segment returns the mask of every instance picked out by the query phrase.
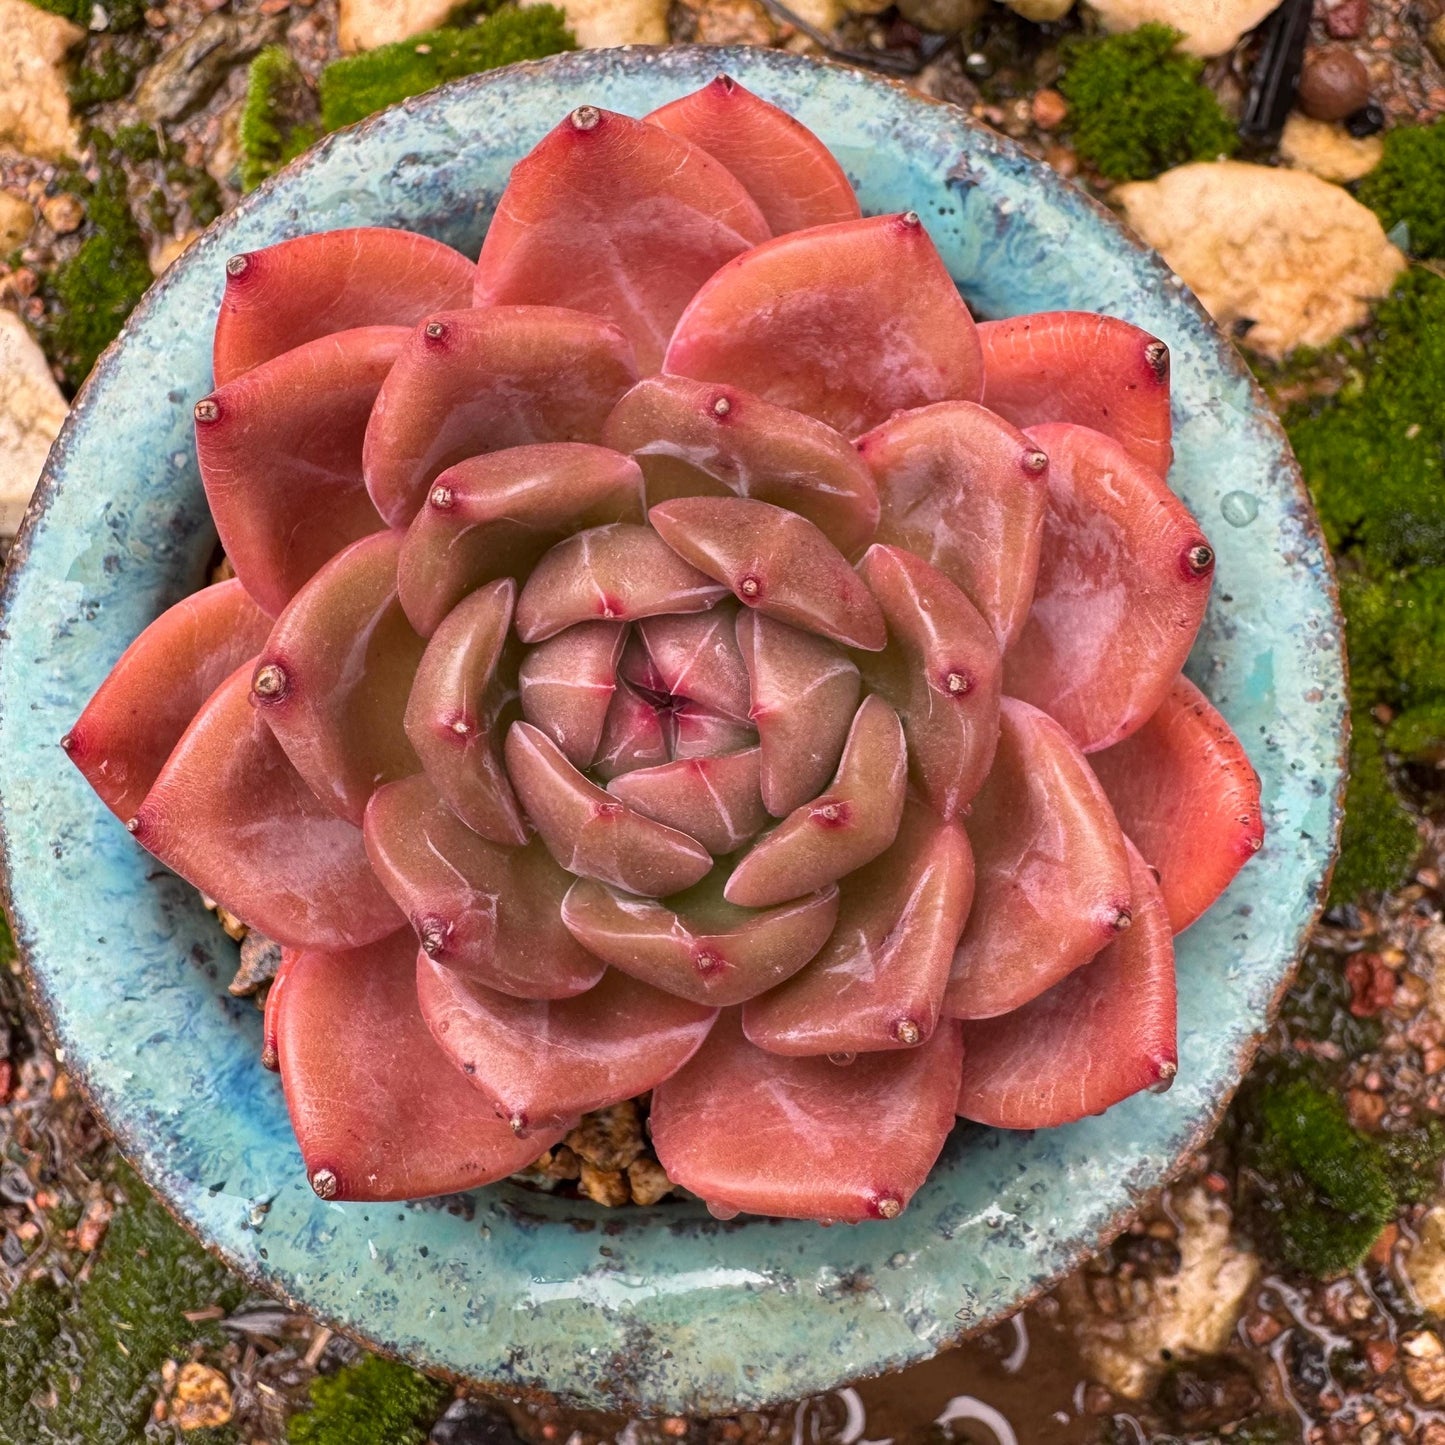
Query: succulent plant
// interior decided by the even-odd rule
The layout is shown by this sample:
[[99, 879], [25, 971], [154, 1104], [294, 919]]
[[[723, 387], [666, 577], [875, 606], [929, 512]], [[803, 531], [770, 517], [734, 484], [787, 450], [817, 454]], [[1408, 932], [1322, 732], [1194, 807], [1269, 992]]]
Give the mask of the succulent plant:
[[103, 800], [153, 855], [285, 948], [264, 1024], [312, 1185], [325, 1198], [394, 1199], [472, 1188], [527, 1166], [588, 1111], [650, 1093], [653, 1142], [668, 1175], [723, 1215], [743, 1211], [839, 1221], [895, 1217], [928, 1174], [957, 1116], [1016, 1129], [1062, 1124], [1169, 1081], [1176, 1070], [1173, 935], [1206, 909], [1263, 839], [1258, 786], [1238, 741], [1181, 669], [1207, 606], [1214, 553], [1163, 478], [1171, 460], [1167, 347], [1122, 319], [1063, 312], [976, 325], [917, 214], [864, 218], [840, 165], [796, 120], [725, 78], [640, 120], [582, 105], [516, 166], [476, 263], [425, 236], [377, 228], [311, 234], [230, 259], [214, 341], [215, 390], [194, 408], [201, 475], [235, 579], [207, 587], [158, 618], [123, 656], [63, 743]]

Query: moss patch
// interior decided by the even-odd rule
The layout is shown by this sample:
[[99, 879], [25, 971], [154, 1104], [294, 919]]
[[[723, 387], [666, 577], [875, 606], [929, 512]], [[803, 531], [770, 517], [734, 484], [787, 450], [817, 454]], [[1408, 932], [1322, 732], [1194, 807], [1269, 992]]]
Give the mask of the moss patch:
[[[0, 1373], [0, 1440], [7, 1445], [127, 1445], [140, 1438], [160, 1386], [160, 1368], [166, 1359], [186, 1358], [195, 1343], [219, 1346], [223, 1338], [213, 1327], [199, 1328], [186, 1321], [183, 1314], [217, 1304], [234, 1309], [244, 1296], [244, 1285], [210, 1257], [172, 1220], [133, 1174], [123, 1168], [119, 1178], [129, 1203], [117, 1210], [89, 1277], [72, 1303], [37, 1281], [18, 1290], [7, 1316], [14, 1328], [2, 1337], [4, 1366]], [[231, 1430], [197, 1431], [186, 1437], [197, 1445], [222, 1445], [235, 1439]]]
[[84, 110], [104, 102], [120, 99], [129, 94], [141, 70], [155, 58], [157, 46], [149, 34], [102, 35], [87, 46], [74, 65], [68, 90], [71, 103], [77, 110]]
[[1067, 40], [1061, 51], [1065, 69], [1059, 87], [1071, 106], [1069, 125], [1078, 155], [1106, 178], [1123, 181], [1148, 179], [1173, 166], [1233, 152], [1238, 144], [1235, 130], [1212, 91], [1201, 82], [1202, 62], [1175, 49], [1181, 34], [1168, 26], [1152, 23], [1120, 35]]
[[310, 1387], [313, 1409], [292, 1418], [288, 1428], [289, 1445], [422, 1445], [449, 1392], [446, 1388], [395, 1361], [369, 1356], [329, 1377], [318, 1377]]
[[328, 132], [361, 120], [379, 110], [453, 79], [523, 60], [538, 58], [576, 48], [561, 11], [548, 4], [521, 9], [503, 8], [473, 27], [441, 29], [330, 64], [321, 74], [319, 85], [322, 126]]
[[60, 365], [71, 388], [79, 386], [153, 280], [143, 238], [129, 207], [124, 173], [114, 162], [106, 137], [92, 133], [101, 171], [96, 185], [82, 192], [86, 202], [86, 234], [78, 252], [58, 267], [49, 279], [48, 296], [52, 305], [43, 336], [52, 359]]
[[294, 57], [280, 44], [264, 48], [251, 63], [239, 130], [242, 155], [240, 177], [242, 191], [248, 192], [315, 142], [321, 135], [316, 101]]
[[[141, 23], [146, 6], [144, 0], [105, 0], [103, 7], [108, 18], [108, 30], [116, 32], [133, 29]], [[88, 28], [95, 5], [93, 0], [29, 0], [38, 8], [70, 20], [84, 29]]]
[[1310, 1079], [1274, 1077], [1261, 1080], [1241, 1102], [1241, 1162], [1263, 1183], [1251, 1210], [1269, 1249], [1284, 1265], [1320, 1279], [1357, 1266], [1383, 1228], [1396, 1216], [1398, 1202], [1380, 1146], [1351, 1127], [1341, 1100]]
[[1407, 249], [1414, 255], [1425, 257], [1445, 257], [1445, 131], [1445, 121], [1438, 120], [1428, 127], [1399, 127], [1386, 134], [1382, 163], [1361, 182], [1358, 197], [1378, 214], [1387, 232], [1403, 223], [1408, 231]]

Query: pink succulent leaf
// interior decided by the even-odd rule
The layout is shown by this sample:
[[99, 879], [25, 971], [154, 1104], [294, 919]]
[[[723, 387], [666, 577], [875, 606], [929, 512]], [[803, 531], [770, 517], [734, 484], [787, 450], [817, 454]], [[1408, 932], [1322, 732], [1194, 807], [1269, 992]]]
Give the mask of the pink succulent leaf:
[[1116, 441], [1086, 428], [1063, 423], [1031, 428], [1029, 434], [1049, 456], [1049, 495], [1034, 602], [1023, 630], [1005, 658], [1005, 691], [1045, 710], [1062, 723], [1085, 752], [1097, 751], [1125, 739], [1158, 709], [1187, 657], [1205, 613], [1214, 569], [1214, 553], [1190, 513], [1153, 471], [1137, 462]]
[[913, 781], [932, 808], [947, 819], [963, 811], [983, 784], [993, 763], [998, 737], [1002, 665], [995, 635], [985, 619], [958, 587], [926, 560], [902, 548], [874, 545], [860, 563], [859, 572], [880, 605], [887, 622], [891, 645], [878, 654], [859, 654], [858, 661], [864, 683], [893, 706], [902, 718]]
[[406, 526], [417, 515], [439, 474], [462, 460], [508, 448], [558, 442], [597, 443], [612, 407], [637, 379], [630, 343], [617, 328], [594, 316], [554, 307], [507, 306], [435, 313], [415, 328], [378, 396], [366, 434], [363, 455], [365, 482], [379, 513], [391, 526]]
[[963, 1117], [998, 1127], [1028, 1129], [1057, 1126], [1099, 1113], [1142, 1089], [1168, 1088], [1177, 1071], [1175, 970], [1168, 915], [1158, 884], [1132, 844], [1127, 844], [1133, 925], [1091, 961], [1035, 999], [1003, 1017], [962, 1025], [966, 1053], [957, 1110]]
[[366, 1201], [413, 1199], [467, 1190], [501, 1179], [527, 1165], [562, 1136], [558, 1129], [519, 1138], [474, 1089], [432, 1038], [417, 999], [414, 937], [405, 929], [367, 947], [344, 952], [306, 951], [291, 970], [277, 1016], [280, 1069], [289, 1112], [313, 1189], [324, 1198]]
[[416, 988], [422, 1012], [438, 1045], [454, 1066], [454, 1077], [467, 1083], [519, 1137], [573, 1126], [581, 1115], [649, 1091], [693, 1056], [713, 1025], [718, 1010], [662, 992], [626, 974], [610, 969], [590, 991], [573, 999], [527, 1000], [504, 995], [419, 955], [416, 964]]
[[1139, 463], [1164, 478], [1172, 461], [1170, 402], [1170, 362], [1168, 346], [1141, 329], [1117, 318], [1084, 312], [1057, 311], [1023, 316], [983, 324], [978, 329], [984, 352], [984, 405], [1021, 428], [1062, 421], [1090, 428], [1117, 440]]
[[857, 197], [840, 166], [816, 135], [787, 113], [750, 92], [730, 77], [722, 74], [706, 86], [650, 113], [645, 119], [692, 142], [717, 159], [746, 187], [775, 235], [859, 217]]
[[789, 981], [745, 1004], [742, 1021], [749, 1041], [770, 1052], [795, 1056], [859, 1053], [915, 1047], [930, 1038], [937, 1024], [955, 950], [972, 902], [975, 866], [967, 837], [959, 823], [947, 822], [921, 804], [907, 804], [897, 840], [887, 851], [846, 879], [836, 927], [820, 953]]
[[528, 649], [521, 664], [519, 676], [520, 702], [524, 719], [548, 735], [572, 765], [580, 770], [589, 768], [596, 758], [617, 683], [617, 666], [628, 632], [627, 624], [618, 622], [581, 622]]
[[494, 843], [516, 846], [526, 843], [529, 833], [503, 766], [500, 742], [504, 717], [515, 697], [516, 662], [502, 667], [508, 653], [516, 584], [508, 578], [484, 586], [458, 604], [431, 636], [418, 666], [403, 718], [405, 733], [423, 769], [453, 812], [475, 832]]
[[710, 753], [625, 772], [611, 779], [606, 790], [639, 813], [691, 836], [716, 857], [732, 853], [752, 840], [769, 821], [759, 790], [760, 749], [755, 746], [738, 752]]
[[773, 987], [807, 964], [828, 939], [838, 913], [838, 890], [833, 886], [765, 910], [742, 909], [725, 902], [721, 887], [727, 869], [719, 867], [697, 885], [662, 902], [632, 896], [589, 879], [578, 879], [563, 902], [563, 920], [580, 943], [607, 964], [665, 991], [696, 1002], [719, 1006], [731, 1006]]
[[164, 612], [131, 643], [62, 741], [62, 747], [110, 811], [124, 822], [134, 816], [174, 748], [204, 703], [237, 668], [260, 652], [272, 624], [236, 579], [201, 589]]
[[567, 871], [645, 896], [663, 896], [686, 889], [701, 879], [713, 865], [710, 855], [695, 839], [646, 817], [601, 789], [574, 768], [547, 735], [521, 721], [513, 725], [506, 739], [505, 758], [514, 787], [552, 857]]
[[825, 887], [873, 860], [893, 843], [900, 825], [905, 798], [907, 759], [903, 730], [897, 714], [878, 696], [868, 696], [855, 715], [835, 778], [829, 787], [811, 801], [800, 806], [769, 833], [763, 836], [737, 864], [724, 890], [728, 901], [744, 907], [767, 907]]
[[416, 233], [384, 227], [362, 227], [306, 235], [233, 257], [227, 262], [225, 290], [215, 331], [212, 363], [216, 386], [223, 386], [250, 369], [329, 333], [374, 326], [410, 326], [430, 312], [468, 305], [476, 271], [471, 261], [448, 246]]
[[1238, 871], [1263, 846], [1264, 832], [1259, 779], [1236, 735], [1199, 689], [1181, 674], [1154, 715], [1126, 740], [1089, 758], [1124, 830], [1157, 874], [1173, 933], [1182, 932], [1218, 898]]
[[[719, 604], [705, 613], [675, 614], [642, 620], [633, 629], [648, 667], [637, 674], [623, 671], [627, 681], [639, 688], [693, 701], [733, 719], [746, 720], [749, 714], [749, 678], [736, 638], [737, 607]], [[637, 656], [630, 648], [624, 659]]]
[[934, 566], [959, 587], [990, 623], [1001, 646], [1006, 649], [1022, 629], [1033, 598], [1047, 497], [1047, 458], [1036, 442], [988, 410], [971, 402], [946, 402], [896, 415], [858, 440], [858, 453], [871, 469], [877, 485], [880, 515], [876, 541], [908, 550]]
[[856, 576], [841, 553], [816, 526], [797, 514], [768, 503], [742, 498], [688, 497], [652, 506], [648, 520], [672, 549], [706, 575], [726, 585], [740, 601], [761, 614], [822, 635], [851, 647], [880, 650], [887, 639], [883, 617], [865, 584]]
[[1105, 793], [1067, 732], [1049, 716], [1015, 698], [1002, 700], [999, 743], [992, 773], [975, 800], [967, 822], [977, 873], [972, 908], [956, 954], [944, 1006], [947, 1013], [960, 1018], [989, 1018], [1017, 1009], [1087, 962], [1130, 924], [1130, 888], [1124, 838]]
[[517, 601], [516, 630], [524, 644], [538, 643], [579, 622], [599, 620], [629, 621], [670, 613], [705, 611], [727, 595], [727, 589], [690, 564], [649, 527], [619, 523], [578, 532], [553, 546], [534, 567]]
[[707, 152], [665, 129], [609, 111], [586, 105], [573, 112], [516, 165], [489, 228], [476, 268], [475, 306], [522, 305], [566, 306], [608, 318], [628, 336], [643, 372], [656, 371], [676, 321], [698, 288], [726, 262], [771, 235], [763, 214], [738, 179]]
[[635, 463], [619, 453], [591, 444], [562, 442], [515, 447], [462, 461], [441, 473], [407, 532], [399, 566], [399, 598], [417, 632], [428, 638], [448, 612], [472, 589], [502, 577], [524, 576], [550, 547], [572, 533], [615, 522], [642, 523], [644, 513], [641, 475]]
[[722, 1218], [743, 1212], [844, 1223], [897, 1216], [926, 1178], [950, 1130], [962, 1058], [959, 1026], [946, 1022], [927, 1043], [902, 1053], [865, 1053], [845, 1065], [822, 1058], [788, 1058], [759, 1049], [744, 1037], [737, 1010], [724, 1013], [692, 1061], [655, 1089], [650, 1117], [654, 1145], [670, 1180], [700, 1195]]
[[681, 317], [669, 345], [662, 370], [703, 381], [733, 384], [771, 402], [816, 418], [851, 438], [881, 423], [895, 411], [947, 400], [979, 401], [983, 387], [982, 352], [973, 320], [918, 217], [910, 213], [838, 223], [782, 236], [754, 248], [722, 268], [704, 284]]
[[195, 408], [197, 453], [208, 502], [224, 549], [236, 573], [258, 604], [274, 618], [308, 579], [341, 548], [384, 527], [362, 480], [362, 445], [373, 403], [408, 333], [404, 328], [377, 326], [333, 333], [288, 351], [244, 373], [199, 402]]
[[659, 766], [670, 760], [672, 754], [670, 721], [656, 704], [624, 682], [619, 682], [610, 701], [592, 771], [605, 782], [631, 771]]
[[379, 788], [368, 806], [364, 828], [367, 853], [376, 874], [410, 922], [426, 954], [440, 964], [496, 990], [521, 997], [549, 998], [573, 996], [593, 987], [601, 977], [603, 964], [579, 947], [559, 920], [562, 901], [573, 878], [558, 867], [539, 840], [518, 848], [491, 843], [473, 832], [450, 810], [432, 783], [421, 774]]
[[688, 496], [742, 496], [787, 508], [814, 523], [847, 557], [855, 554], [871, 541], [878, 519], [878, 499], [871, 475], [848, 440], [824, 423], [730, 386], [664, 374], [644, 378], [619, 401], [604, 429], [604, 443], [634, 456], [643, 470], [650, 505]]
[[784, 817], [818, 793], [835, 773], [859, 702], [861, 686], [858, 668], [833, 642], [746, 609], [737, 616], [737, 635], [750, 680], [750, 717], [757, 729], [761, 747], [760, 786], [765, 807], [774, 817]]
[[674, 759], [679, 760], [707, 757], [746, 750], [758, 746], [758, 735], [753, 727], [727, 715], [709, 710], [701, 704], [684, 701], [676, 703], [662, 715]]
[[421, 764], [404, 729], [405, 708], [425, 645], [411, 628], [397, 599], [396, 582], [400, 534], [385, 531], [356, 542], [333, 558], [297, 593], [275, 624], [253, 674], [252, 699], [297, 770], [324, 804], [359, 828], [369, 799], [377, 786], [421, 770]]
[[254, 665], [249, 662], [232, 674], [202, 707], [175, 748], [129, 825], [137, 841], [168, 867], [272, 939], [295, 948], [349, 948], [370, 944], [399, 928], [405, 921], [368, 866], [361, 831], [320, 803], [249, 700]]

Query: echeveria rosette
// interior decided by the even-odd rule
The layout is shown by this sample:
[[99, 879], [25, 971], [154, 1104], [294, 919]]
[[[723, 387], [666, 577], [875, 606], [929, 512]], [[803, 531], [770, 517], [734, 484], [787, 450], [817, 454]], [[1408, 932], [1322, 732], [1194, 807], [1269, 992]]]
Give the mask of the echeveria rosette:
[[975, 325], [916, 214], [863, 218], [843, 172], [817, 139], [782, 112], [724, 78], [640, 121], [584, 105], [516, 165], [477, 264], [426, 237], [375, 228], [314, 234], [231, 259], [215, 344], [216, 389], [195, 406], [200, 468], [236, 578], [179, 603], [136, 640], [65, 740], [68, 753], [145, 848], [285, 948], [264, 1027], [314, 1188], [326, 1198], [385, 1199], [461, 1190], [516, 1172], [589, 1111], [651, 1091], [653, 1143], [668, 1174], [714, 1208], [833, 1220], [896, 1216], [928, 1174], [957, 1115], [1010, 1128], [1062, 1124], [1169, 1081], [1176, 1068], [1172, 935], [1206, 909], [1262, 839], [1258, 787], [1237, 739], [1180, 670], [1207, 605], [1213, 551], [1163, 479], [1170, 460], [1167, 348], [1125, 321], [1064, 312]]

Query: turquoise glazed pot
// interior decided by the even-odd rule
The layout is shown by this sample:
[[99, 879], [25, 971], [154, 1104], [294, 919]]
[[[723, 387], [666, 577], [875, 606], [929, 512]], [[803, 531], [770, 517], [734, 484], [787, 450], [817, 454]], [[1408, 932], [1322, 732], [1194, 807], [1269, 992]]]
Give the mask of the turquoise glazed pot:
[[[1327, 556], [1283, 435], [1239, 358], [1168, 269], [1077, 189], [962, 113], [873, 78], [773, 51], [680, 49], [584, 52], [460, 81], [330, 138], [214, 226], [153, 289], [85, 388], [54, 450], [6, 579], [0, 648], [0, 819], [14, 929], [64, 1060], [139, 1171], [206, 1244], [257, 1284], [418, 1365], [507, 1390], [644, 1413], [720, 1413], [802, 1395], [914, 1362], [1015, 1309], [1112, 1236], [1214, 1126], [1286, 985], [1318, 906], [1337, 831], [1346, 714], [1339, 619]], [[931, 1178], [899, 1220], [845, 1228], [742, 1218], [723, 1224], [689, 1201], [611, 1212], [508, 1185], [412, 1206], [322, 1202], [309, 1190], [276, 1078], [259, 1067], [260, 1012], [225, 992], [237, 959], [195, 893], [134, 846], [56, 744], [126, 645], [155, 615], [203, 582], [215, 539], [193, 456], [191, 404], [210, 388], [210, 339], [228, 255], [314, 230], [365, 224], [416, 228], [475, 255], [510, 168], [566, 111], [585, 101], [640, 115], [725, 71], [812, 126], [843, 163], [868, 213], [917, 210], [968, 300], [982, 317], [1073, 307], [1121, 315], [1168, 341], [1174, 360], [1175, 488], [1202, 522], [1219, 555], [1213, 599], [1189, 669], [1243, 738], [1263, 782], [1267, 846], [1179, 945], [1181, 1067], [1175, 1087], [1067, 1128], [1030, 1134], [958, 1127]]]

